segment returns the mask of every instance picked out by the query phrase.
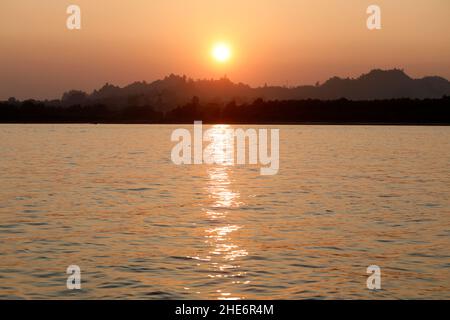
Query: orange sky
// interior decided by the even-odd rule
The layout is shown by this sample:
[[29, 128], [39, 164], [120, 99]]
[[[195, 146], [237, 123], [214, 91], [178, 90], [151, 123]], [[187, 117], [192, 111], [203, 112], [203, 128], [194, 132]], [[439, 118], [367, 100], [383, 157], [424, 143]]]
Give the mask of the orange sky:
[[[59, 98], [65, 90], [81, 89], [89, 92], [107, 82], [122, 86], [138, 80], [154, 81], [171, 73], [184, 74], [194, 78], [217, 78], [226, 73], [231, 80], [256, 86], [265, 84], [288, 85], [309, 84], [325, 80], [332, 76], [356, 76], [373, 68], [404, 68], [410, 76], [440, 75], [450, 79], [450, 0], [444, 0], [263, 0], [132, 0], [128, 1], [118, 0], [0, 0], [0, 100], [13, 96], [20, 98]], [[219, 41], [229, 42], [233, 50], [233, 58], [226, 64], [215, 63], [210, 56], [211, 45]], [[369, 31], [366, 27], [366, 8], [371, 4], [378, 4], [382, 10], [382, 31]], [[80, 5], [82, 15], [82, 30], [72, 32], [66, 28], [66, 7], [71, 4]]]

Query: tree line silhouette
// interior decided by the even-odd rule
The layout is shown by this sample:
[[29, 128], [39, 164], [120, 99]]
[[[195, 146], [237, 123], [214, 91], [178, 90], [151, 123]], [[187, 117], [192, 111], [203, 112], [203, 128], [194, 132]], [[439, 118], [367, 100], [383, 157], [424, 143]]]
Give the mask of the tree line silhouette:
[[110, 106], [102, 104], [62, 106], [33, 100], [28, 100], [21, 102], [11, 99], [0, 103], [0, 123], [7, 123], [153, 123], [191, 123], [197, 120], [201, 120], [205, 123], [240, 123], [244, 124], [273, 123], [281, 124], [286, 123], [318, 123], [341, 124], [361, 123], [388, 124], [450, 124], [450, 96], [445, 96], [440, 99], [403, 99], [356, 101], [344, 99], [332, 100], [317, 100], [313, 99], [299, 100], [269, 100], [257, 99], [251, 103], [238, 104], [233, 101], [226, 103], [201, 103], [199, 98], [195, 97], [188, 103], [166, 112], [156, 111], [151, 105], [139, 106], [129, 105], [124, 107]]

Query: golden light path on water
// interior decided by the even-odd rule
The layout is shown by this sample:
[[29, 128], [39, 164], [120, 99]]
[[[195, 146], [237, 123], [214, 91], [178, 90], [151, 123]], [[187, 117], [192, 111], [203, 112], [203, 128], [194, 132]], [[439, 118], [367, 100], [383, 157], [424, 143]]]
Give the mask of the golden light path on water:
[[[236, 278], [242, 277], [244, 273], [240, 271], [239, 258], [248, 255], [247, 250], [238, 246], [233, 241], [233, 233], [243, 226], [227, 224], [227, 217], [230, 213], [227, 209], [234, 208], [238, 208], [241, 204], [239, 200], [240, 196], [239, 192], [232, 191], [228, 170], [230, 170], [230, 156], [226, 151], [230, 143], [233, 143], [232, 138], [227, 133], [229, 125], [215, 125], [208, 131], [211, 142], [209, 150], [212, 154], [208, 155], [215, 159], [216, 164], [208, 168], [209, 181], [206, 187], [208, 195], [213, 202], [212, 208], [205, 209], [205, 218], [220, 223], [219, 226], [215, 226], [205, 229], [205, 242], [210, 248], [210, 255], [208, 258], [211, 265], [211, 269], [217, 272], [207, 275], [212, 278], [227, 278], [231, 277]], [[239, 296], [234, 296], [232, 292], [218, 290], [219, 299], [239, 299]], [[233, 283], [239, 283], [239, 280], [233, 280]]]

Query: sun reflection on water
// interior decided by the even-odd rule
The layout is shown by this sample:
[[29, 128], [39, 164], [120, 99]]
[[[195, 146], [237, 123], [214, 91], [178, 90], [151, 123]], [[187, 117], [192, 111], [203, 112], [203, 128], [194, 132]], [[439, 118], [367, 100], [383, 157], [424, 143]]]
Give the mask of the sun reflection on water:
[[[221, 224], [205, 229], [205, 242], [209, 247], [211, 273], [207, 277], [218, 279], [223, 278], [224, 287], [228, 288], [234, 284], [239, 283], [235, 278], [245, 276], [245, 272], [241, 270], [239, 262], [240, 258], [247, 256], [249, 252], [237, 244], [232, 235], [243, 226], [227, 223], [229, 217], [232, 213], [230, 209], [240, 207], [241, 203], [239, 200], [240, 196], [239, 192], [231, 190], [231, 181], [229, 175], [230, 166], [224, 165], [212, 165], [208, 170], [209, 179], [206, 188], [209, 197], [212, 201], [211, 207], [205, 211], [205, 216], [208, 220], [217, 222]], [[211, 133], [212, 139], [212, 144], [210, 150], [215, 159], [225, 163], [229, 154], [226, 152], [227, 144], [232, 143], [231, 138], [225, 133], [228, 128], [226, 125], [217, 125], [212, 127]], [[244, 297], [231, 293], [229, 289], [216, 290], [219, 299], [239, 299]]]

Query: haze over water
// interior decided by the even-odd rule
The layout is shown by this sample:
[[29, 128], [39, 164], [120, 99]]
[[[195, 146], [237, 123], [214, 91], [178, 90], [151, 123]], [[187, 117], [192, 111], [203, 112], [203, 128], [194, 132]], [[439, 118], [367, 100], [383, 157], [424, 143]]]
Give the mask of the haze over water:
[[[169, 139], [175, 125], [0, 125], [0, 183], [0, 298], [78, 298], [197, 299], [410, 298], [450, 299], [450, 127], [332, 126], [280, 126], [280, 167], [278, 176], [259, 176], [259, 166], [231, 166], [209, 165], [176, 166], [171, 162], [170, 153], [174, 144]], [[382, 290], [374, 293], [366, 288], [366, 268], [373, 264], [380, 266], [382, 273]], [[82, 291], [66, 290], [66, 268], [73, 263], [81, 267]], [[228, 126], [215, 126], [217, 136]]]

